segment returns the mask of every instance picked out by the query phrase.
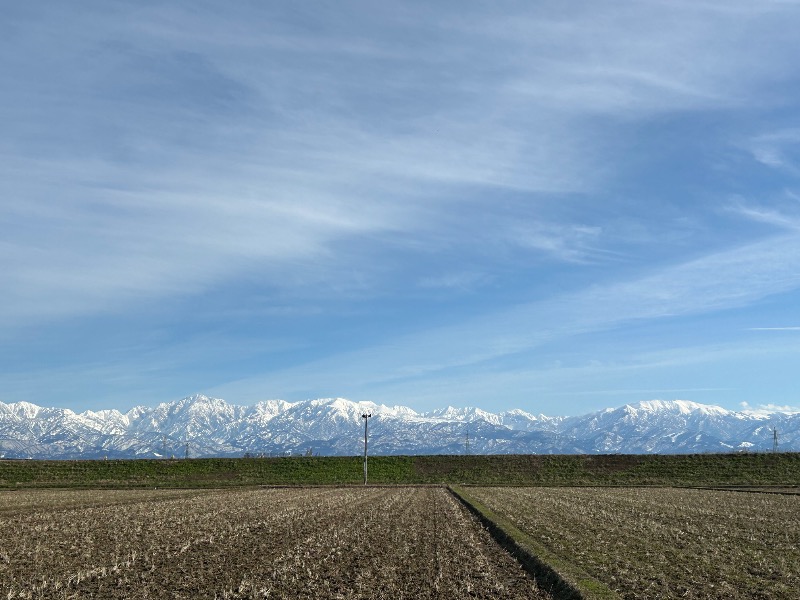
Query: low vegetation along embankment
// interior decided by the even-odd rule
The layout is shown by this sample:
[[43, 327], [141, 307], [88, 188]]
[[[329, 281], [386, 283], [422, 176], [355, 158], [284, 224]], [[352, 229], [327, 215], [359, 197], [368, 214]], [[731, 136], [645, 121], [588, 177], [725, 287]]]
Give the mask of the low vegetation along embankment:
[[[635, 455], [579, 455], [385, 456], [369, 458], [369, 483], [394, 485], [436, 483], [478, 485], [589, 486], [779, 486], [790, 487], [800, 485], [800, 453], [769, 454]], [[37, 461], [29, 460], [0, 461], [0, 488], [41, 487], [222, 487], [249, 485], [342, 485], [357, 484], [363, 481], [362, 459], [358, 457], [296, 457], [291, 458], [190, 459], [182, 460]]]

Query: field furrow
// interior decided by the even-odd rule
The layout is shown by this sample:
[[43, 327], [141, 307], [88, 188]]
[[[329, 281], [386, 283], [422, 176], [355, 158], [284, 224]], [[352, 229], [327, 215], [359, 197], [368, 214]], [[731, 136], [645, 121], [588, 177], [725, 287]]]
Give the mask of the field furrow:
[[[2, 598], [231, 598], [494, 598], [547, 597], [537, 590], [534, 582], [488, 535], [443, 488], [364, 488], [265, 489], [186, 493], [129, 492], [98, 499], [93, 492], [66, 492], [59, 508], [57, 491], [45, 498], [26, 499], [24, 492], [17, 492], [18, 510], [0, 512], [0, 590]], [[79, 506], [82, 493], [86, 504]]]

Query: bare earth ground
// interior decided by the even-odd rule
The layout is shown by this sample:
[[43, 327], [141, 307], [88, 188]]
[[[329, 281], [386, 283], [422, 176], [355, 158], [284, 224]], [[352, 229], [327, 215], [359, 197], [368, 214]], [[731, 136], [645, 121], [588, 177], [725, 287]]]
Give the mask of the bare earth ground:
[[705, 599], [800, 599], [800, 496], [763, 493], [661, 488], [545, 488], [470, 487], [469, 494], [510, 521], [556, 554], [579, 566], [627, 599], [676, 598]]
[[444, 488], [367, 488], [270, 489], [209, 491], [0, 491], [0, 595], [3, 599], [28, 598], [426, 598], [548, 598], [509, 555], [502, 550]]

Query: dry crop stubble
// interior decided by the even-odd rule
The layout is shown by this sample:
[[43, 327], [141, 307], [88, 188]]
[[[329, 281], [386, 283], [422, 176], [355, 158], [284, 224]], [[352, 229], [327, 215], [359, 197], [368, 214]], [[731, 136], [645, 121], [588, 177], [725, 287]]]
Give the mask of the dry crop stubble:
[[[28, 499], [25, 492], [16, 492], [20, 509], [0, 513], [0, 598], [361, 598], [494, 598], [547, 597], [536, 589], [535, 584], [443, 488], [366, 488], [267, 489], [185, 492], [175, 497], [150, 491], [107, 495], [100, 500], [94, 491], [49, 496], [46, 502]], [[79, 495], [84, 493], [86, 507], [80, 508]], [[66, 504], [58, 509], [59, 498]]]
[[[295, 591], [308, 598], [468, 598], [537, 597], [534, 584], [511, 558], [499, 549], [451, 497], [441, 488], [406, 488], [389, 490], [364, 511], [353, 513], [349, 524], [337, 523], [333, 527], [325, 525], [317, 528], [313, 539], [306, 540], [276, 562], [278, 573], [272, 582], [281, 593]], [[290, 576], [304, 570], [307, 574], [299, 586]]]
[[744, 598], [797, 599], [800, 586], [800, 497], [769, 494], [662, 488], [470, 488], [470, 495], [513, 522], [518, 527], [560, 556], [582, 567], [593, 576], [614, 588], [625, 598]]
[[0, 491], [0, 517], [29, 512], [52, 510], [64, 510], [71, 507], [86, 508], [93, 506], [117, 505], [140, 502], [149, 499], [160, 501], [176, 498], [194, 496], [210, 492], [206, 490], [187, 490], [183, 489], [161, 490], [146, 489], [140, 490], [102, 489], [94, 490], [36, 489], [10, 490]]

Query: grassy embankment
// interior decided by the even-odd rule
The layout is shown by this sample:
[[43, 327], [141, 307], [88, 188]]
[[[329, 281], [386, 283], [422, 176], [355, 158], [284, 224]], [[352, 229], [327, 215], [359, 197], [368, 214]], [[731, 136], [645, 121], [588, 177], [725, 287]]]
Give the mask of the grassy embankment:
[[[800, 486], [800, 453], [772, 454], [630, 455], [594, 455], [391, 456], [371, 457], [369, 463], [369, 481], [375, 484], [413, 484], [436, 483], [494, 485], [539, 485], [546, 486], [579, 485], [780, 486]], [[248, 485], [326, 485], [359, 484], [363, 476], [361, 457], [297, 457], [299, 458], [75, 461], [0, 461], [0, 488], [37, 487], [221, 487]]]

